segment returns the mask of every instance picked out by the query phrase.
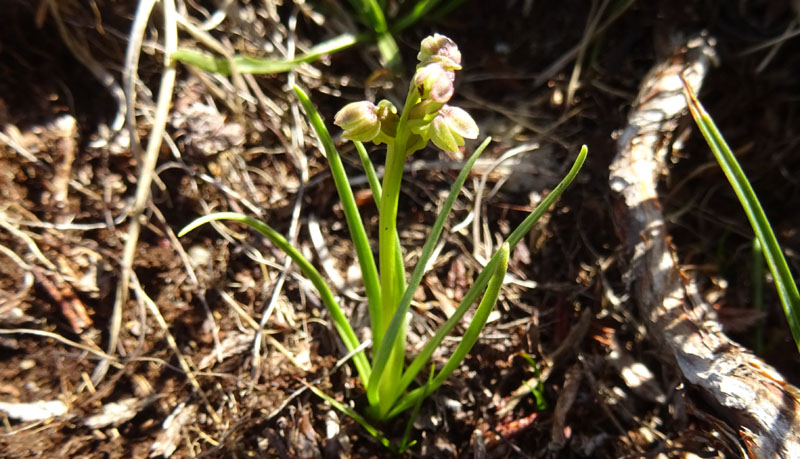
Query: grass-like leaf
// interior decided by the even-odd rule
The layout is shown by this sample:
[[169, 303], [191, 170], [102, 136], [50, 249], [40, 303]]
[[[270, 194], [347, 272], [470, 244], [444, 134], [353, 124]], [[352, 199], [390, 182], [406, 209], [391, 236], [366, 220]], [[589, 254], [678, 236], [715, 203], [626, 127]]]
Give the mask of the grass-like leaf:
[[407, 422], [400, 445], [397, 453], [402, 454], [409, 448], [415, 444], [417, 440], [409, 441], [411, 432], [413, 428], [414, 422], [418, 415], [424, 400], [431, 392], [430, 390], [435, 374], [435, 366], [432, 364], [430, 368], [429, 376], [426, 384], [424, 387], [424, 392], [423, 396], [420, 396], [416, 402]]
[[[348, 34], [344, 34], [316, 45], [308, 50], [308, 52], [294, 59], [288, 60], [258, 58], [249, 56], [237, 55], [232, 58], [238, 72], [242, 74], [272, 74], [289, 72], [301, 64], [315, 61], [324, 55], [343, 50], [365, 40], [365, 36]], [[225, 57], [212, 57], [200, 52], [186, 49], [179, 49], [171, 55], [172, 58], [203, 70], [227, 76], [231, 74], [230, 62]]]
[[424, 18], [432, 21], [436, 17], [440, 17], [447, 14], [465, 2], [465, 0], [448, 0], [434, 12], [433, 9], [440, 5], [441, 0], [418, 0], [410, 11], [398, 19], [390, 28], [393, 33], [398, 33], [402, 31]]
[[[453, 314], [437, 331], [405, 371], [398, 386], [398, 392], [402, 392], [409, 386], [443, 340], [452, 330], [488, 284], [500, 261], [500, 254], [498, 251], [489, 261], [472, 285]], [[577, 175], [585, 161], [588, 152], [588, 148], [584, 145], [569, 172], [555, 188], [511, 234], [506, 240], [511, 252], [516, 245], [541, 217], [563, 193], [569, 186]], [[399, 414], [398, 409], [393, 409], [389, 416]]]
[[383, 8], [377, 0], [350, 0], [350, 2], [356, 10], [360, 18], [372, 28], [376, 35], [378, 49], [386, 67], [396, 73], [402, 72], [402, 61], [397, 43], [389, 30]]
[[791, 331], [800, 352], [800, 294], [769, 222], [760, 204], [758, 199], [741, 167], [710, 116], [684, 79], [684, 89], [691, 114], [738, 198], [762, 247], [764, 257], [770, 270]]
[[[359, 210], [338, 152], [328, 131], [321, 117], [303, 90], [295, 85], [294, 89], [306, 113], [311, 124], [323, 146], [340, 199], [361, 270], [371, 318], [379, 317], [379, 310], [381, 303], [381, 286], [376, 265]], [[373, 334], [377, 324], [372, 323]]]
[[522, 352], [520, 355], [527, 361], [532, 368], [534, 375], [537, 379], [537, 383], [533, 386], [525, 382], [535, 399], [537, 410], [542, 411], [546, 410], [548, 407], [547, 402], [544, 396], [544, 386], [541, 379], [541, 374], [535, 361], [529, 354]]
[[380, 208], [381, 197], [382, 193], [381, 185], [373, 164], [362, 142], [358, 141], [353, 141], [365, 171], [368, 182], [373, 195], [374, 201], [377, 207]]
[[414, 294], [421, 282], [425, 268], [430, 260], [450, 212], [474, 164], [491, 141], [488, 137], [475, 151], [464, 165], [452, 186], [427, 239], [423, 247], [422, 252], [399, 304], [386, 331], [383, 341], [377, 349], [373, 361], [373, 370], [370, 381], [367, 386], [369, 395], [376, 398], [378, 385], [388, 362], [392, 349], [392, 345], [401, 331]]
[[419, 403], [418, 399], [423, 398], [438, 388], [463, 361], [476, 342], [487, 321], [489, 316], [495, 305], [502, 287], [507, 269], [509, 257], [509, 245], [506, 241], [496, 255], [498, 261], [483, 297], [477, 308], [474, 316], [454, 352], [434, 379], [424, 386], [414, 390], [403, 396], [389, 414], [389, 417], [402, 412], [415, 404]]
[[[181, 237], [200, 226], [213, 221], [224, 220], [238, 221], [245, 224], [258, 232], [269, 240], [277, 247], [289, 256], [302, 272], [312, 283], [320, 295], [322, 301], [329, 313], [337, 331], [349, 352], [353, 352], [360, 347], [360, 343], [357, 337], [327, 284], [322, 276], [312, 264], [280, 234], [264, 222], [242, 214], [231, 212], [220, 212], [201, 217], [191, 222], [182, 229], [177, 235]], [[364, 380], [368, 380], [370, 373], [370, 366], [364, 352], [360, 351], [354, 355], [353, 360], [360, 377]]]

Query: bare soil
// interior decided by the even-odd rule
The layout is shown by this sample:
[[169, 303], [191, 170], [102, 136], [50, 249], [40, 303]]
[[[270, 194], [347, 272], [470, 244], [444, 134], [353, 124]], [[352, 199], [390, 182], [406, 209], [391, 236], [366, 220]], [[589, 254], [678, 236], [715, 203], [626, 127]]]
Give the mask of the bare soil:
[[[132, 269], [136, 277], [123, 310], [118, 347], [107, 350], [123, 249], [142, 163], [125, 130], [113, 131], [120, 104], [89, 68], [83, 53], [121, 85], [135, 1], [6, 3], [0, 39], [0, 403], [64, 402], [66, 413], [36, 422], [4, 414], [0, 450], [2, 457], [196, 457], [386, 457], [390, 454], [359, 426], [305, 389], [304, 380], [360, 409], [364, 391], [351, 365], [335, 365], [346, 353], [313, 289], [290, 268], [276, 294], [285, 259], [271, 244], [241, 226], [205, 227], [179, 240], [174, 234], [192, 219], [214, 210], [233, 210], [259, 216], [288, 237], [333, 280], [356, 330], [366, 337], [369, 323], [344, 219], [328, 169], [288, 84], [304, 86], [328, 123], [342, 104], [364, 98], [402, 98], [421, 38], [438, 31], [458, 42], [464, 61], [453, 103], [469, 110], [492, 143], [451, 216], [438, 261], [415, 296], [409, 332], [409, 354], [416, 353], [467, 291], [490, 244], [494, 248], [559, 180], [583, 143], [590, 147], [590, 157], [579, 178], [511, 256], [512, 276], [480, 341], [449, 381], [425, 402], [415, 423], [413, 457], [741, 457], [745, 450], [736, 430], [697, 396], [648, 335], [624, 281], [621, 246], [611, 221], [607, 170], [632, 100], [648, 70], [689, 36], [704, 32], [716, 39], [720, 64], [709, 76], [700, 95], [752, 181], [795, 274], [800, 272], [800, 157], [795, 153], [800, 145], [800, 37], [778, 38], [798, 30], [798, 14], [789, 0], [677, 2], [469, 1], [448, 14], [423, 21], [397, 35], [407, 72], [397, 77], [382, 69], [375, 46], [363, 43], [287, 74], [255, 76], [238, 94], [228, 80], [180, 65], [167, 127], [170, 142], [162, 145]], [[752, 230], [723, 174], [687, 118], [686, 131], [664, 174], [662, 203], [683, 270], [717, 312], [726, 332], [780, 370], [789, 383], [800, 384], [800, 359], [769, 276], [753, 276]], [[209, 32], [233, 51], [276, 58], [362, 26], [353, 23], [349, 2], [235, 2], [224, 20]], [[400, 202], [400, 232], [408, 266], [413, 266], [438, 208], [458, 171], [453, 157], [430, 148], [413, 155]], [[135, 128], [145, 146], [151, 127], [163, 62], [162, 7], [156, 6], [139, 60]], [[354, 149], [339, 142], [369, 232], [374, 233], [378, 216]], [[636, 389], [609, 356], [613, 354], [648, 369], [644, 391]], [[202, 23], [216, 2], [185, 2], [185, 16]], [[253, 357], [254, 328], [270, 309], [257, 363]], [[484, 193], [477, 221], [452, 230], [471, 215], [477, 193]], [[491, 163], [514, 147], [528, 150], [492, 170]], [[393, 440], [401, 436], [406, 419], [382, 427]], [[441, 364], [459, 342], [454, 336], [434, 358]], [[201, 48], [188, 32], [181, 31], [181, 46]], [[604, 27], [587, 36], [587, 25], [598, 19]], [[528, 386], [542, 382], [539, 405]], [[104, 376], [96, 373], [101, 361], [112, 362]], [[382, 165], [383, 151], [375, 147], [373, 160]]]

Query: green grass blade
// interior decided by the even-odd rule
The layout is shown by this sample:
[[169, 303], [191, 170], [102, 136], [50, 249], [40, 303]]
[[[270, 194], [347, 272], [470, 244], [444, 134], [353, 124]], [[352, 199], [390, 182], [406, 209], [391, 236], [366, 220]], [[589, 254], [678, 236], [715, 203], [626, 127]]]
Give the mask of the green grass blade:
[[588, 153], [587, 145], [583, 145], [577, 158], [565, 177], [555, 188], [534, 210], [512, 233], [506, 240], [509, 244], [512, 251], [516, 245], [530, 230], [537, 221], [563, 193], [572, 182], [577, 175], [584, 163]]
[[366, 23], [377, 33], [382, 33], [388, 30], [386, 20], [381, 5], [375, 0], [350, 0], [351, 4], [356, 11], [359, 18]]
[[433, 11], [441, 2], [441, 0], [419, 0], [414, 5], [414, 7], [394, 23], [390, 28], [391, 32], [395, 34], [399, 33], [411, 26], [423, 18], [425, 18], [429, 21], [445, 16], [463, 4], [466, 0], [450, 0], [446, 2], [435, 11]]
[[421, 254], [408, 285], [387, 329], [383, 340], [378, 347], [373, 359], [373, 370], [369, 384], [367, 385], [368, 391], [375, 391], [387, 365], [393, 346], [403, 327], [406, 315], [410, 306], [414, 293], [420, 284], [424, 273], [424, 269], [433, 253], [450, 212], [475, 162], [492, 140], [488, 137], [475, 151], [464, 165], [452, 187], [424, 245]]
[[797, 346], [800, 352], [800, 294], [769, 222], [744, 172], [710, 116], [705, 110], [689, 86], [684, 80], [684, 87], [690, 110], [693, 117], [724, 173], [728, 179], [744, 210], [762, 247], [763, 253], [774, 280], [788, 323]]
[[[292, 70], [301, 64], [315, 61], [324, 55], [340, 51], [364, 41], [366, 37], [349, 34], [344, 34], [321, 43], [309, 49], [308, 52], [294, 59], [288, 60], [258, 58], [254, 57], [237, 55], [232, 58], [238, 72], [244, 74], [269, 74], [284, 73]], [[230, 62], [225, 57], [212, 57], [196, 51], [185, 49], [179, 49], [171, 55], [172, 58], [203, 70], [227, 76], [231, 74]]]
[[380, 182], [372, 162], [367, 151], [362, 142], [358, 141], [353, 141], [365, 171], [366, 176], [377, 208], [380, 208], [381, 195], [382, 193]]
[[[321, 117], [306, 94], [296, 85], [294, 89], [307, 114], [309, 120], [324, 148], [338, 194], [340, 198], [345, 216], [355, 248], [361, 270], [367, 298], [370, 316], [373, 320], [379, 316], [379, 310], [381, 303], [381, 288], [377, 268], [365, 229], [351, 188], [339, 154]], [[377, 324], [371, 324], [374, 332]]]
[[[331, 316], [334, 326], [349, 352], [353, 352], [360, 346], [360, 342], [335, 299], [333, 294], [321, 275], [313, 265], [279, 233], [265, 223], [256, 219], [242, 214], [231, 212], [221, 212], [204, 216], [194, 220], [184, 227], [177, 235], [181, 237], [200, 226], [213, 221], [224, 220], [238, 221], [245, 224], [258, 232], [273, 243], [277, 247], [289, 256], [300, 269], [304, 276], [309, 279], [317, 290], [323, 303]], [[365, 354], [362, 350], [353, 356], [353, 360], [362, 381], [368, 381], [371, 370]]]
[[525, 384], [531, 392], [535, 399], [537, 410], [542, 411], [547, 410], [548, 406], [544, 394], [544, 386], [541, 379], [541, 374], [535, 361], [529, 354], [522, 352], [520, 355], [527, 361], [532, 368], [537, 381], [536, 385], [532, 386], [526, 382]]
[[363, 417], [358, 413], [325, 393], [319, 389], [304, 381], [300, 381], [318, 396], [327, 402], [336, 409], [349, 417], [358, 423], [371, 435], [378, 440], [383, 446], [391, 449], [392, 447], [390, 442], [378, 429], [373, 426]]
[[[454, 313], [437, 331], [410, 365], [402, 377], [398, 389], [398, 393], [406, 389], [432, 355], [441, 342], [450, 332], [469, 308], [476, 300], [488, 283], [499, 262], [500, 256], [498, 251], [489, 261], [466, 294]], [[569, 172], [556, 187], [518, 226], [506, 240], [509, 246], [509, 250], [513, 251], [515, 246], [570, 185], [582, 167], [588, 153], [588, 148], [584, 145]]]
[[389, 417], [401, 413], [418, 402], [418, 398], [423, 398], [438, 388], [462, 362], [476, 342], [487, 321], [489, 316], [495, 305], [502, 287], [507, 269], [509, 257], [509, 245], [506, 241], [497, 253], [499, 261], [493, 272], [485, 293], [468, 328], [462, 337], [457, 347], [442, 369], [431, 382], [422, 388], [411, 392], [405, 395], [390, 412]]
[[401, 32], [415, 23], [437, 5], [442, 0], [419, 0], [414, 5], [411, 11], [410, 11], [394, 23], [391, 29], [393, 33]]
[[398, 74], [402, 73], [403, 67], [399, 48], [394, 38], [390, 32], [382, 32], [377, 37], [377, 47], [386, 67], [394, 73]]
[[350, 2], [356, 10], [360, 18], [370, 26], [374, 31], [377, 37], [377, 46], [386, 67], [396, 73], [402, 72], [402, 60], [399, 52], [399, 48], [388, 28], [386, 19], [381, 5], [375, 0], [350, 0]]
[[[764, 311], [764, 280], [765, 282], [764, 268], [765, 260], [761, 245], [758, 238], [754, 238], [752, 242], [751, 257], [751, 273], [752, 295], [751, 299], [753, 308], [758, 311]], [[756, 327], [753, 340], [755, 354], [761, 356], [764, 352], [764, 331], [765, 325], [763, 320], [760, 320]]]

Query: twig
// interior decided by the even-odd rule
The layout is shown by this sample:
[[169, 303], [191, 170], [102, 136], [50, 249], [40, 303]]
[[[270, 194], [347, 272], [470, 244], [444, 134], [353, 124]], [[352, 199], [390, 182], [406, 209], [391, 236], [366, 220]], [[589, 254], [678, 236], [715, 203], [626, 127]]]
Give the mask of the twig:
[[138, 78], [138, 63], [147, 24], [156, 0], [141, 0], [138, 4], [134, 19], [128, 39], [128, 46], [126, 50], [125, 66], [122, 77], [127, 103], [126, 120], [132, 153], [135, 158], [140, 159], [141, 147], [136, 124], [135, 108], [136, 94], [136, 85]]
[[34, 335], [54, 339], [68, 346], [74, 347], [96, 356], [110, 362], [116, 366], [121, 367], [116, 357], [103, 352], [104, 351], [73, 341], [68, 339], [58, 334], [41, 330], [31, 329], [0, 329], [0, 335], [25, 334]]
[[[130, 223], [120, 265], [121, 271], [110, 322], [108, 353], [113, 354], [116, 350], [122, 323], [122, 314], [129, 295], [129, 284], [132, 273], [132, 265], [141, 228], [140, 220], [150, 195], [150, 187], [166, 124], [176, 76], [175, 64], [169, 55], [177, 49], [177, 26], [175, 16], [174, 0], [163, 0], [164, 12], [165, 63], [160, 85], [155, 119], [149, 137], [143, 160], [141, 164], [135, 197], [130, 216]], [[96, 386], [105, 375], [107, 367], [101, 363], [95, 370], [92, 379]]]

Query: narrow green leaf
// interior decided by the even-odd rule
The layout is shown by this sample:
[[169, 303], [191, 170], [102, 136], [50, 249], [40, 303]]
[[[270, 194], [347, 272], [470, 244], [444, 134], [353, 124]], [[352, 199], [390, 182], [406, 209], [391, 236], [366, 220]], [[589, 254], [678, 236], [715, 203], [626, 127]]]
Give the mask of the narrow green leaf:
[[[323, 303], [331, 316], [334, 326], [349, 352], [353, 352], [360, 346], [360, 342], [335, 299], [333, 294], [321, 275], [311, 263], [280, 234], [264, 222], [242, 214], [231, 212], [221, 212], [204, 216], [194, 220], [184, 227], [177, 235], [181, 237], [200, 226], [212, 221], [225, 220], [237, 221], [245, 224], [258, 232], [273, 243], [277, 247], [289, 256], [300, 269], [304, 276], [309, 279], [317, 290]], [[370, 366], [364, 352], [362, 351], [354, 355], [353, 362], [363, 382], [369, 380]]]
[[414, 5], [411, 11], [410, 11], [394, 23], [391, 29], [393, 33], [401, 32], [418, 21], [437, 5], [442, 0], [419, 0]]
[[[751, 299], [753, 308], [759, 311], [764, 311], [764, 290], [765, 276], [764, 271], [765, 260], [762, 248], [758, 238], [754, 238], [752, 242], [751, 259], [751, 273], [752, 295]], [[755, 353], [760, 356], [764, 354], [764, 334], [765, 324], [763, 320], [760, 320], [756, 327], [753, 340]]]
[[381, 196], [382, 192], [380, 182], [373, 164], [363, 143], [359, 141], [353, 141], [365, 171], [366, 176], [377, 208], [380, 208]]
[[350, 2], [356, 10], [361, 18], [370, 25], [376, 33], [380, 34], [388, 30], [387, 23], [381, 5], [375, 0], [350, 0]]
[[394, 38], [388, 29], [387, 22], [381, 5], [375, 0], [349, 0], [357, 11], [362, 20], [368, 23], [375, 33], [377, 37], [377, 46], [386, 67], [396, 73], [402, 72], [402, 60], [399, 52], [399, 48]]
[[401, 398], [389, 414], [389, 418], [400, 413], [417, 403], [419, 398], [423, 398], [438, 388], [462, 362], [476, 342], [487, 321], [489, 316], [497, 301], [507, 270], [509, 255], [509, 245], [506, 241], [497, 253], [499, 260], [490, 280], [485, 293], [468, 328], [462, 337], [457, 347], [442, 369], [430, 383], [419, 389], [412, 391]]
[[[326, 154], [337, 191], [339, 195], [352, 240], [354, 245], [361, 270], [371, 318], [379, 317], [379, 310], [381, 303], [381, 287], [376, 264], [359, 211], [339, 154], [321, 117], [306, 94], [296, 85], [294, 89], [308, 116], [310, 122], [321, 142]], [[375, 334], [376, 324], [372, 323], [372, 327]]]
[[760, 243], [768, 266], [774, 278], [775, 285], [794, 339], [800, 353], [800, 295], [787, 263], [769, 222], [752, 187], [738, 162], [710, 116], [705, 110], [688, 84], [684, 81], [684, 89], [691, 113], [695, 121], [724, 173], [728, 179], [746, 214]]
[[537, 410], [542, 411], [547, 410], [548, 407], [547, 402], [544, 396], [544, 387], [541, 378], [541, 374], [535, 361], [529, 354], [522, 352], [520, 355], [526, 360], [533, 369], [534, 375], [537, 379], [537, 382], [535, 386], [531, 386], [526, 381], [526, 385], [530, 390], [536, 401]]
[[405, 323], [405, 318], [416, 290], [420, 285], [425, 269], [434, 251], [446, 221], [457, 198], [474, 164], [492, 140], [488, 137], [475, 151], [463, 166], [448, 195], [423, 247], [422, 252], [403, 296], [398, 305], [381, 343], [378, 347], [373, 359], [373, 370], [368, 387], [375, 388], [383, 375], [396, 339]]
[[[308, 52], [294, 59], [288, 60], [259, 58], [240, 55], [234, 56], [232, 60], [238, 72], [242, 74], [271, 74], [284, 73], [292, 70], [301, 64], [315, 61], [324, 55], [329, 54], [343, 50], [360, 42], [364, 41], [364, 37], [350, 34], [343, 34], [310, 48]], [[213, 57], [196, 51], [185, 49], [179, 49], [171, 55], [172, 58], [203, 70], [227, 76], [231, 74], [230, 62], [225, 57]]]
[[[432, 355], [442, 341], [456, 325], [487, 285], [499, 262], [500, 255], [499, 251], [491, 258], [464, 297], [454, 313], [440, 328], [428, 342], [418, 356], [413, 360], [402, 377], [398, 389], [398, 393], [406, 389]], [[588, 153], [588, 148], [584, 145], [569, 172], [556, 187], [518, 226], [506, 240], [512, 252], [516, 245], [541, 217], [563, 193], [572, 182], [582, 167]]]
[[390, 32], [383, 32], [378, 35], [377, 40], [377, 46], [385, 66], [395, 74], [399, 74], [403, 71], [402, 58], [397, 44]]

